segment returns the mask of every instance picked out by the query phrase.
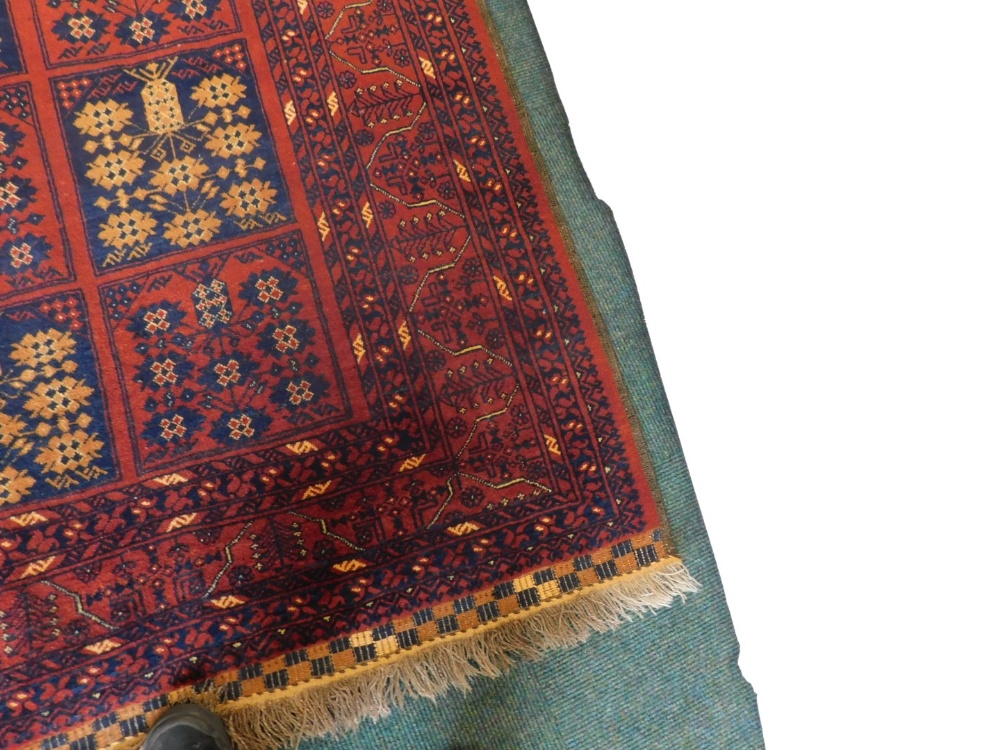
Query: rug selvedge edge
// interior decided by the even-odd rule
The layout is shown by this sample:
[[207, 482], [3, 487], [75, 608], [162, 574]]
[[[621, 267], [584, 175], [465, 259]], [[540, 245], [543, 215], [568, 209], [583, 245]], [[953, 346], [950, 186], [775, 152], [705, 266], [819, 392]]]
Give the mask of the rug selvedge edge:
[[518, 116], [518, 123], [523, 133], [533, 165], [539, 175], [545, 197], [554, 215], [555, 223], [580, 287], [610, 369], [614, 384], [623, 403], [625, 413], [641, 462], [641, 469], [656, 503], [657, 509], [668, 547], [672, 553], [678, 553], [670, 532], [670, 521], [665, 497], [656, 475], [648, 441], [633, 401], [620, 359], [607, 323], [596, 304], [596, 297], [564, 211], [533, 127], [531, 117], [517, 82], [510, 73], [511, 68], [506, 47], [496, 27], [485, 0], [474, 0], [501, 63], [501, 68]]

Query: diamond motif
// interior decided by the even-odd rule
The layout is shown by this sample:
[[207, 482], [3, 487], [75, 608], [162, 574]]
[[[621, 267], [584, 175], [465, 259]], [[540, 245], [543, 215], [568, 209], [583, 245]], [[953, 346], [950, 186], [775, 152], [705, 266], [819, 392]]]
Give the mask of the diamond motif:
[[344, 419], [350, 414], [338, 386], [338, 368], [327, 332], [321, 329], [315, 288], [299, 235], [292, 235], [185, 263], [102, 288], [102, 299], [124, 378], [134, 446], [141, 472], [157, 467], [176, 468], [177, 461], [246, 448], [283, 437], [301, 429]]
[[[256, 115], [261, 108], [251, 72], [238, 45], [232, 45], [89, 74], [85, 79], [62, 79], [55, 84], [57, 91], [76, 92], [61, 110], [87, 226], [88, 243], [98, 272], [274, 227], [292, 220], [292, 214], [267, 124]], [[18, 185], [0, 183], [0, 211], [25, 201], [25, 191]]]

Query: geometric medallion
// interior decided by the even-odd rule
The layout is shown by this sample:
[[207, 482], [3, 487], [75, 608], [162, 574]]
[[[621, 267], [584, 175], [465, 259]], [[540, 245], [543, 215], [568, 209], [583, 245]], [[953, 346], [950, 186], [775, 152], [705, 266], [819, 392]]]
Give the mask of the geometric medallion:
[[250, 235], [291, 221], [292, 212], [243, 42], [234, 42], [218, 47], [163, 58], [133, 66], [123, 66], [57, 80], [54, 85], [67, 148], [74, 171], [91, 257], [98, 272], [233, 238]]

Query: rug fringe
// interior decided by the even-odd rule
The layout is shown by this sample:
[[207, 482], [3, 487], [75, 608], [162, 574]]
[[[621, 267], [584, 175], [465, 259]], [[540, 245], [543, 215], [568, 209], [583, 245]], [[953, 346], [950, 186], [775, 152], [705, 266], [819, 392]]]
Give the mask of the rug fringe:
[[635, 572], [608, 586], [595, 586], [521, 617], [426, 646], [388, 664], [374, 665], [338, 679], [305, 685], [285, 696], [278, 690], [249, 705], [218, 703], [212, 708], [223, 717], [239, 750], [265, 750], [298, 745], [302, 740], [323, 736], [339, 737], [357, 728], [363, 720], [384, 717], [410, 697], [435, 698], [452, 688], [470, 689], [473, 676], [498, 677], [519, 659], [534, 659], [549, 651], [582, 643], [594, 633], [605, 632], [646, 613], [670, 606], [674, 599], [698, 591], [699, 585], [681, 563]]

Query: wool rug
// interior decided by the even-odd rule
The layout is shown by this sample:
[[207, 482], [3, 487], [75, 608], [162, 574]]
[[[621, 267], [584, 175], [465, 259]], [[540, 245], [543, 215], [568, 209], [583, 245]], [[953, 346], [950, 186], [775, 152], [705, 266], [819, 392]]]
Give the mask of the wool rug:
[[316, 0], [0, 0], [0, 369], [0, 746], [52, 750], [135, 746], [168, 704], [204, 702], [224, 716], [242, 748], [264, 748], [349, 728], [412, 695], [433, 696], [479, 675], [498, 675], [514, 658], [568, 645], [694, 589], [658, 507], [649, 454], [594, 296], [582, 275], [488, 13], [472, 0], [370, 0], [349, 4]]

